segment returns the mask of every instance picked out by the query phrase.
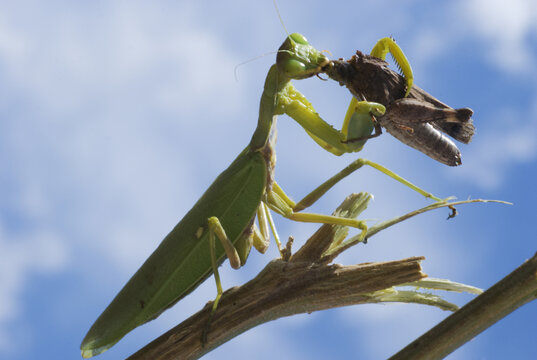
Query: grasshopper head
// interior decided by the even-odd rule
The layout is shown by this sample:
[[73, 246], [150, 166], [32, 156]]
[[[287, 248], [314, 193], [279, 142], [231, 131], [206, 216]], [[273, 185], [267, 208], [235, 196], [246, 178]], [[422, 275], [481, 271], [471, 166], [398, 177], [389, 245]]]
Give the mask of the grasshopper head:
[[329, 62], [328, 58], [322, 53], [310, 45], [305, 37], [298, 33], [294, 33], [289, 35], [281, 46], [278, 51], [276, 63], [280, 72], [292, 79], [304, 79], [315, 75], [321, 72], [321, 68]]

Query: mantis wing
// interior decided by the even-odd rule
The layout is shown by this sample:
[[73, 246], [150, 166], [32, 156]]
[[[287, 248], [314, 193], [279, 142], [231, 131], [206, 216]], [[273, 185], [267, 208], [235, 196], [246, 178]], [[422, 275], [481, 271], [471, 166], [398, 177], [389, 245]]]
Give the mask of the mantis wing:
[[[207, 219], [212, 216], [218, 217], [230, 240], [234, 243], [250, 224], [261, 201], [267, 182], [267, 166], [261, 153], [244, 150], [235, 160], [213, 183], [194, 206], [164, 239], [159, 246], [127, 283], [92, 326], [81, 344], [83, 358], [94, 356], [108, 349], [133, 329], [159, 316], [162, 312], [188, 294], [212, 274], [211, 258], [208, 238]], [[224, 261], [224, 251], [218, 242], [216, 252], [219, 265]]]

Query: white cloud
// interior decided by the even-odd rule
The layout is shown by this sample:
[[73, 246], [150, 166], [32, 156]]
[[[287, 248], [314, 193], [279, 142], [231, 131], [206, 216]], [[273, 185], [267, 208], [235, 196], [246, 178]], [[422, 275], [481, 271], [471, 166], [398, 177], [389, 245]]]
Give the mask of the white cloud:
[[537, 33], [537, 8], [533, 0], [516, 0], [507, 2], [499, 0], [473, 0], [459, 2], [458, 6], [460, 13], [465, 15], [471, 25], [479, 36], [483, 37], [486, 42], [485, 48], [491, 62], [499, 66], [504, 70], [515, 72], [535, 71], [532, 69], [536, 64], [536, 59], [528, 43], [529, 38]]
[[472, 182], [488, 189], [496, 189], [501, 186], [505, 178], [509, 176], [518, 164], [535, 161], [537, 154], [537, 107], [532, 109], [524, 109], [520, 111], [516, 109], [499, 109], [495, 114], [494, 118], [489, 119], [491, 123], [501, 124], [479, 135], [470, 148], [465, 149], [465, 164], [453, 175], [468, 179]]
[[[9, 269], [8, 275], [0, 273], [1, 283], [6, 284], [0, 292], [0, 338], [9, 333], [2, 325], [20, 315], [20, 296], [33, 273], [65, 270], [66, 253], [73, 254], [79, 263], [96, 264], [83, 258], [87, 249], [101, 261], [90, 276], [99, 277], [98, 271], [110, 273], [108, 261], [125, 274], [135, 268], [196, 199], [201, 182], [210, 181], [197, 175], [206, 168], [215, 168], [205, 147], [215, 148], [223, 135], [210, 126], [229, 121], [246, 106], [256, 107], [262, 85], [244, 92], [242, 75], [238, 84], [233, 81], [233, 66], [244, 60], [227, 47], [222, 29], [209, 28], [210, 15], [198, 5], [174, 11], [140, 3], [113, 2], [93, 8], [66, 7], [57, 9], [36, 1], [31, 15], [21, 10], [14, 14], [6, 10], [0, 17], [0, 70], [2, 75], [0, 109], [6, 104], [17, 108], [17, 113], [7, 118], [10, 133], [0, 134], [1, 143], [16, 161], [11, 173], [4, 172], [0, 177], [16, 185], [18, 201], [13, 209], [25, 215], [30, 223], [45, 224], [27, 234], [11, 237], [0, 231], [0, 270]], [[486, 178], [490, 186], [497, 184], [512, 156], [521, 161], [532, 159], [536, 150], [530, 128], [514, 129], [512, 133], [490, 137], [486, 148], [496, 148], [499, 154], [465, 154], [465, 161], [473, 155], [482, 167], [463, 167], [474, 171], [466, 176]], [[512, 17], [521, 21], [508, 20], [505, 26], [489, 26], [484, 14], [476, 13], [478, 6], [497, 8], [499, 3], [475, 3], [467, 9], [469, 16], [478, 16], [475, 26], [481, 36], [490, 40], [492, 59], [498, 61], [496, 53], [524, 51], [516, 61], [533, 57], [522, 44], [533, 24], [518, 9], [527, 3], [516, 2]], [[419, 197], [412, 193], [402, 198], [395, 194], [407, 190], [391, 184], [372, 189], [389, 200], [373, 202], [367, 219], [396, 203], [408, 205], [408, 198]], [[271, 337], [273, 344], [283, 339], [262, 327], [260, 332], [243, 336], [230, 344], [239, 355], [246, 346], [255, 354], [261, 338]], [[369, 190], [367, 176], [360, 173], [328, 196], [341, 199], [350, 191]], [[181, 313], [199, 309], [199, 299], [210, 300], [214, 295], [214, 283], [211, 278], [193, 299], [181, 303]], [[312, 157], [308, 149], [294, 140], [290, 149], [277, 148], [283, 158], [291, 156], [311, 168]], [[429, 54], [439, 54], [445, 44], [437, 42], [430, 32], [418, 27], [412, 31], [423, 35], [420, 45]], [[406, 9], [391, 9], [390, 20], [383, 26], [402, 27], [413, 18]], [[252, 14], [240, 16], [242, 28], [254, 33], [265, 26]], [[380, 30], [362, 23], [353, 37], [389, 33], [377, 20]], [[296, 169], [279, 167], [279, 173], [304, 186], [304, 174]], [[240, 283], [254, 273], [244, 269], [223, 276], [228, 283]], [[404, 155], [395, 147], [379, 148], [374, 160]], [[311, 234], [310, 227], [294, 223], [291, 232], [300, 241]], [[328, 43], [341, 42], [349, 52], [350, 38], [323, 31]], [[403, 244], [405, 254], [416, 255], [424, 249], [417, 240]], [[384, 259], [398, 252], [395, 246], [391, 255], [376, 246], [377, 252], [367, 251], [367, 255]], [[307, 169], [322, 178], [335, 172], [322, 163], [322, 168]], [[282, 32], [277, 24], [257, 39], [266, 51], [268, 32]], [[421, 241], [430, 232], [411, 229], [404, 234]], [[445, 247], [425, 249], [432, 254], [454, 249]], [[256, 118], [254, 112], [244, 116], [251, 124]], [[496, 9], [489, 19], [501, 21]], [[177, 320], [167, 312], [165, 323]], [[179, 129], [190, 135], [181, 137], [175, 133]], [[321, 212], [330, 212], [331, 207], [321, 205]], [[273, 253], [262, 258], [261, 262], [274, 257]], [[322, 98], [328, 92], [322, 83]], [[301, 129], [295, 140], [304, 138]], [[349, 254], [345, 260], [357, 263]], [[217, 153], [229, 150], [222, 147]], [[309, 85], [299, 84], [307, 90]]]
[[[537, 90], [531, 83], [531, 79], [537, 79], [535, 50], [537, 30], [537, 8], [532, 0], [518, 0], [508, 3], [500, 1], [472, 0], [453, 3], [447, 10], [448, 16], [442, 17], [432, 26], [415, 32], [414, 53], [421, 55], [412, 61], [416, 68], [423, 68], [426, 62], [433, 64], [431, 59], [443, 56], [454, 56], [453, 49], [462, 44], [472, 44], [478, 50], [483, 52], [486, 60], [504, 73], [494, 73], [489, 70], [485, 70], [486, 75], [477, 76], [503, 76], [498, 82], [498, 86], [512, 86], [505, 89], [510, 95], [519, 93], [514, 75], [524, 74], [529, 85], [519, 97], [516, 106], [506, 103], [496, 102], [484, 111], [479, 111], [481, 118], [487, 116], [486, 124], [478, 125], [477, 133], [470, 146], [460, 148], [464, 151], [463, 166], [451, 172], [452, 176], [466, 179], [484, 188], [497, 190], [518, 164], [534, 161], [537, 154], [537, 124], [535, 120], [537, 112], [532, 104], [536, 95], [530, 92]], [[422, 78], [436, 79], [434, 74]], [[472, 94], [476, 98], [487, 95]], [[496, 96], [496, 91], [491, 91], [492, 96]]]
[[[217, 33], [196, 24], [202, 10], [185, 7], [178, 19], [176, 13], [152, 6], [117, 3], [107, 4], [102, 16], [87, 9], [65, 8], [54, 16], [47, 16], [59, 9], [49, 9], [37, 20], [42, 26], [32, 26], [31, 20], [17, 21], [7, 16], [0, 19], [0, 57], [6, 77], [1, 84], [7, 96], [5, 102], [17, 102], [22, 98], [29, 106], [11, 118], [7, 152], [18, 161], [9, 178], [11, 182], [24, 185], [17, 187], [24, 202], [40, 213], [35, 216], [50, 219], [50, 211], [61, 211], [55, 194], [59, 191], [78, 197], [77, 204], [81, 206], [79, 216], [88, 218], [99, 206], [107, 208], [107, 196], [125, 201], [119, 212], [135, 212], [134, 217], [147, 218], [150, 204], [157, 208], [149, 192], [139, 191], [150, 180], [156, 180], [160, 186], [182, 177], [186, 183], [175, 185], [179, 189], [188, 182], [188, 173], [181, 173], [191, 155], [187, 153], [180, 157], [171, 155], [170, 142], [162, 142], [162, 127], [168, 119], [177, 119], [180, 126], [199, 127], [198, 111], [211, 119], [213, 124], [231, 109], [236, 108], [240, 97], [240, 86], [233, 86], [222, 97], [222, 89], [226, 89], [233, 80], [233, 66], [238, 62], [231, 50], [225, 48]], [[134, 240], [128, 228], [120, 226], [111, 233], [120, 234], [118, 244]], [[108, 236], [93, 230], [94, 236], [114, 249], [118, 248]], [[212, 76], [219, 71], [229, 76]], [[156, 173], [168, 175], [154, 179]], [[122, 252], [106, 252], [121, 256]], [[174, 201], [170, 200], [167, 206], [173, 206]], [[211, 72], [201, 70], [211, 67]], [[148, 174], [140, 179], [140, 173]]]
[[23, 235], [12, 236], [4, 224], [0, 222], [0, 252], [1, 256], [0, 267], [0, 313], [0, 349], [4, 350], [12, 346], [9, 323], [20, 316], [22, 311], [20, 297], [30, 281], [37, 278], [37, 273], [41, 276], [50, 274], [61, 270], [66, 264], [68, 250], [65, 245], [63, 240], [53, 231], [42, 228], [30, 231]]
[[[91, 100], [106, 101], [103, 105], [112, 106], [120, 100], [133, 101], [125, 98], [147, 88], [154, 89], [154, 96], [143, 98], [146, 104], [155, 101], [171, 107], [171, 111], [180, 115], [186, 110], [194, 110], [210, 97], [214, 106], [224, 110], [237, 104], [239, 95], [230, 90], [225, 97], [219, 96], [232, 80], [232, 68], [239, 61], [211, 29], [196, 26], [190, 16], [194, 10], [183, 9], [181, 18], [173, 18], [177, 13], [167, 13], [153, 6], [116, 3], [108, 4], [103, 10], [108, 16], [87, 16], [72, 10], [64, 12], [60, 22], [53, 16], [40, 18], [43, 27], [35, 27], [27, 21], [16, 22], [8, 18], [0, 19], [0, 54], [11, 86], [23, 89], [36, 105], [64, 114], [92, 104]], [[215, 77], [200, 69], [210, 68], [217, 72], [227, 73], [228, 77]], [[218, 54], [218, 62], [213, 58], [212, 54]], [[163, 28], [160, 23], [167, 23], [169, 27]], [[48, 41], [43, 41], [42, 36], [47, 36]]]
[[[199, 127], [199, 112], [217, 124], [221, 112], [227, 113], [236, 108], [240, 98], [241, 86], [229, 87], [233, 81], [233, 67], [238, 61], [215, 32], [195, 22], [201, 15], [189, 16], [193, 10], [185, 8], [180, 19], [175, 12], [169, 12], [147, 5], [116, 2], [101, 10], [104, 14], [92, 13], [96, 9], [72, 8], [55, 9], [36, 2], [36, 18], [22, 16], [19, 8], [5, 8], [0, 18], [0, 71], [2, 75], [0, 109], [2, 113], [0, 158], [3, 166], [0, 183], [9, 185], [2, 195], [2, 209], [21, 218], [24, 224], [9, 223], [9, 216], [0, 218], [0, 348], [12, 343], [7, 325], [24, 317], [21, 297], [33, 277], [65, 270], [69, 253], [74, 258], [72, 273], [96, 262], [83, 257], [96, 253], [100, 264], [110, 260], [121, 269], [136, 267], [176, 220], [196, 199], [194, 174], [186, 170], [198, 161], [191, 151], [173, 152], [178, 140], [166, 133], [166, 122], [173, 118], [180, 127]], [[95, 273], [110, 270], [107, 266], [95, 267]], [[215, 77], [212, 71], [229, 74]], [[210, 56], [216, 53], [219, 61]]]
[[[535, 74], [535, 68], [537, 61], [534, 50], [537, 31], [537, 8], [532, 0], [515, 0], [508, 3], [500, 0], [489, 1], [485, 0], [455, 1], [448, 4], [437, 4], [430, 16], [434, 23], [422, 23], [412, 33], [414, 39], [410, 44], [410, 53], [415, 54], [412, 64], [419, 68], [432, 59], [440, 57], [466, 56], [452, 51], [462, 44], [472, 44], [476, 51], [483, 52], [488, 62], [505, 72], [512, 74]], [[441, 17], [438, 13], [444, 13]]]

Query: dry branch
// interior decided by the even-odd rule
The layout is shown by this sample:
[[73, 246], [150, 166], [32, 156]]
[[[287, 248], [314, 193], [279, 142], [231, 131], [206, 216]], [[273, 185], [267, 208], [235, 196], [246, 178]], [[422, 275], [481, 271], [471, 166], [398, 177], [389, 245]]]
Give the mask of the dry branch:
[[[425, 258], [417, 257], [394, 261], [346, 266], [334, 264], [327, 264], [322, 255], [333, 239], [341, 234], [342, 226], [323, 225], [289, 261], [273, 260], [251, 281], [239, 287], [231, 288], [223, 294], [207, 335], [207, 343], [202, 347], [201, 338], [208, 321], [212, 303], [208, 303], [202, 310], [158, 338], [133, 355], [128, 359], [196, 359], [223, 343], [255, 326], [281, 317], [356, 304], [380, 302], [380, 298], [376, 297], [371, 294], [401, 284], [419, 280], [427, 276], [421, 270], [420, 262]], [[336, 213], [350, 217], [357, 216], [357, 203], [363, 194], [358, 194], [346, 199]]]

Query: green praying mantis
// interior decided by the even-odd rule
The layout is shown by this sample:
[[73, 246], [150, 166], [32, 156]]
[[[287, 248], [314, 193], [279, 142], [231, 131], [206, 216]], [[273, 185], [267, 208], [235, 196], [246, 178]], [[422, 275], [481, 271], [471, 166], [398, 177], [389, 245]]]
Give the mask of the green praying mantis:
[[[423, 195], [436, 201], [444, 201], [419, 188], [380, 165], [365, 159], [358, 159], [353, 164], [324, 183], [298, 203], [291, 200], [273, 178], [275, 162], [274, 149], [277, 115], [286, 114], [298, 122], [319, 145], [337, 155], [361, 150], [375, 128], [375, 118], [385, 114], [387, 108], [380, 103], [353, 100], [345, 117], [341, 131], [336, 130], [319, 116], [308, 101], [292, 84], [291, 80], [305, 79], [321, 73], [330, 62], [324, 54], [312, 47], [302, 35], [295, 33], [288, 36], [278, 51], [276, 63], [269, 70], [261, 97], [258, 123], [250, 142], [225, 171], [221, 173], [182, 220], [177, 224], [113, 300], [91, 327], [81, 344], [82, 357], [88, 358], [106, 351], [133, 329], [157, 317], [165, 310], [190, 293], [213, 273], [217, 284], [217, 295], [213, 305], [213, 314], [216, 309], [222, 292], [218, 270], [219, 265], [227, 258], [233, 268], [238, 268], [245, 263], [252, 246], [261, 252], [267, 249], [270, 227], [277, 239], [269, 209], [293, 221], [344, 225], [360, 229], [362, 238], [366, 236], [367, 227], [364, 221], [327, 215], [300, 212], [317, 200], [341, 179], [364, 165], [368, 165], [386, 174]], [[411, 91], [413, 80], [411, 68], [400, 48], [389, 38], [383, 38], [373, 47], [372, 55], [383, 59], [390, 51], [402, 70], [406, 83], [405, 95]], [[257, 217], [259, 226], [254, 221]]]

